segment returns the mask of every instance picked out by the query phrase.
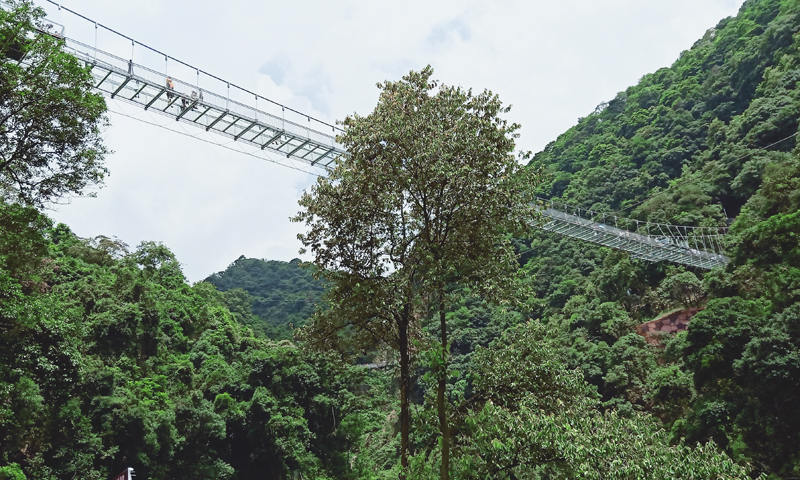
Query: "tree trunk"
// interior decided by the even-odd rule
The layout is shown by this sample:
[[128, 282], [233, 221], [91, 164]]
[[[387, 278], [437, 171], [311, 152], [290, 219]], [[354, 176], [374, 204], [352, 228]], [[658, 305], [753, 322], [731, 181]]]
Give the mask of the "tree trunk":
[[400, 371], [401, 369], [400, 388], [401, 403], [400, 410], [401, 436], [401, 465], [402, 469], [399, 476], [400, 480], [405, 480], [408, 468], [410, 421], [409, 401], [410, 373], [409, 365], [410, 361], [408, 346], [409, 307], [405, 306], [400, 320], [398, 323], [398, 331], [400, 358]]
[[445, 396], [446, 392], [448, 359], [449, 353], [448, 349], [445, 310], [444, 286], [442, 284], [439, 289], [439, 310], [442, 353], [443, 357], [440, 367], [438, 383], [437, 400], [438, 415], [442, 437], [442, 449], [441, 480], [449, 480], [449, 467], [450, 433], [447, 415]]

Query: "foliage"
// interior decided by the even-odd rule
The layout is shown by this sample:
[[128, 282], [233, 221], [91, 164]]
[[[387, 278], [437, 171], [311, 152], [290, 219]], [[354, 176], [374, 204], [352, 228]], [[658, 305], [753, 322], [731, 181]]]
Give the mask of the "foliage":
[[12, 1], [10, 10], [0, 9], [0, 196], [25, 204], [40, 206], [56, 201], [68, 195], [85, 193], [90, 187], [101, 183], [107, 171], [103, 165], [104, 156], [108, 153], [102, 142], [102, 129], [107, 125], [105, 103], [101, 95], [91, 92], [93, 81], [90, 72], [74, 57], [62, 51], [63, 40], [44, 31], [44, 11], [26, 0]]
[[[656, 222], [683, 225], [730, 226], [726, 254], [732, 259], [728, 268], [705, 272], [634, 261], [626, 254], [537, 231], [519, 245], [526, 274], [537, 280], [533, 283], [539, 302], [530, 313], [558, 332], [568, 366], [582, 369], [585, 380], [597, 388], [604, 406], [628, 417], [637, 411], [653, 413], [665, 423], [675, 443], [685, 436], [692, 442], [713, 439], [736, 458], [752, 461], [756, 471], [787, 479], [799, 475], [794, 435], [800, 426], [790, 410], [793, 404], [793, 344], [782, 326], [800, 300], [800, 264], [797, 255], [800, 196], [797, 138], [798, 129], [800, 60], [800, 4], [787, 0], [753, 0], [745, 2], [736, 17], [723, 19], [670, 66], [647, 75], [584, 118], [533, 157], [529, 165], [552, 173], [537, 194], [601, 212]], [[653, 319], [660, 313], [688, 307], [706, 307], [689, 325], [689, 333], [657, 338], [665, 350], [658, 350], [631, 335], [633, 325]], [[768, 362], [774, 372], [761, 368], [761, 377], [756, 378], [751, 362]], [[784, 378], [766, 386], [765, 379]]]
[[371, 115], [347, 117], [341, 141], [349, 155], [340, 159], [328, 178], [320, 178], [312, 190], [299, 200], [303, 210], [292, 220], [308, 224], [308, 232], [297, 236], [314, 254], [314, 263], [333, 284], [328, 298], [331, 308], [316, 314], [311, 335], [325, 341], [336, 337], [332, 333], [349, 325], [365, 337], [358, 345], [362, 348], [374, 345], [376, 339], [399, 350], [401, 358], [403, 465], [408, 447], [408, 333], [412, 310], [439, 309], [441, 356], [434, 368], [439, 374], [438, 413], [444, 445], [443, 478], [447, 478], [449, 432], [444, 403], [448, 342], [446, 326], [446, 286], [455, 283], [473, 286], [488, 298], [514, 298], [514, 272], [518, 264], [508, 234], [522, 231], [527, 219], [534, 217], [529, 186], [537, 180], [532, 171], [521, 168], [513, 156], [517, 126], [499, 117], [509, 111], [489, 90], [476, 95], [459, 87], [440, 85], [431, 79], [433, 70], [428, 66], [420, 72], [411, 72], [400, 81], [378, 84], [381, 92], [378, 104]]
[[0, 238], [0, 265], [9, 275], [26, 280], [31, 280], [41, 268], [40, 259], [47, 253], [48, 243], [45, 238], [45, 233], [51, 226], [49, 219], [40, 215], [36, 209], [16, 204], [9, 204], [5, 202], [0, 202], [0, 231], [5, 232]]
[[[631, 479], [636, 478], [749, 478], [744, 469], [719, 452], [712, 443], [691, 448], [682, 444], [670, 447], [667, 435], [643, 415], [623, 418], [613, 413], [602, 414], [588, 384], [583, 381], [581, 371], [568, 369], [559, 353], [556, 340], [539, 322], [530, 322], [509, 330], [488, 349], [479, 349], [474, 361], [476, 395], [463, 405], [454, 471], [454, 478], [516, 478], [520, 479], [591, 478]], [[425, 469], [422, 457], [415, 462], [418, 469]]]
[[4, 467], [0, 467], [0, 480], [26, 480], [25, 476], [18, 464], [13, 463], [9, 465]]
[[680, 426], [683, 434], [690, 438], [713, 438], [722, 445], [728, 445], [747, 458], [751, 458], [760, 470], [769, 471], [790, 477], [796, 474], [800, 439], [796, 427], [800, 421], [797, 415], [800, 365], [798, 334], [800, 305], [796, 304], [775, 315], [769, 316], [763, 302], [749, 301], [736, 297], [714, 299], [706, 309], [693, 320], [684, 350], [687, 366], [692, 373], [699, 396], [692, 412]]
[[684, 308], [694, 308], [701, 307], [705, 298], [705, 292], [702, 283], [695, 273], [679, 268], [668, 272], [666, 277], [660, 284], [656, 292], [659, 295], [666, 306], [679, 305]]
[[289, 342], [276, 343], [253, 336], [224, 305], [223, 295], [206, 282], [187, 286], [176, 257], [162, 244], [145, 241], [129, 253], [123, 243], [104, 237], [89, 241], [76, 238], [65, 225], [51, 227], [48, 219], [17, 205], [4, 204], [2, 210], [15, 219], [23, 218], [28, 231], [0, 231], [1, 246], [21, 236], [44, 246], [44, 257], [27, 261], [43, 288], [26, 288], [30, 277], [13, 276], [5, 263], [0, 265], [0, 433], [0, 471], [10, 478], [71, 478], [104, 479], [130, 465], [144, 478], [279, 478], [297, 471], [315, 478], [355, 478], [350, 463], [364, 445], [363, 436], [384, 427], [377, 418], [392, 404], [380, 374], [342, 364], [333, 357], [310, 353]]

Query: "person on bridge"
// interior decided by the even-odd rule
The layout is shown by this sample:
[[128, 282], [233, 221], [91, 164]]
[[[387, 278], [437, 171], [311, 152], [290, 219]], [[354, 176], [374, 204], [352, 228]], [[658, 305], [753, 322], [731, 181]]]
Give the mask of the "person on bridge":
[[128, 63], [128, 76], [132, 76], [133, 74], [133, 63], [131, 58]]
[[173, 97], [174, 85], [172, 78], [168, 76], [166, 79], [166, 86], [168, 90], [167, 95], [167, 97], [170, 101]]

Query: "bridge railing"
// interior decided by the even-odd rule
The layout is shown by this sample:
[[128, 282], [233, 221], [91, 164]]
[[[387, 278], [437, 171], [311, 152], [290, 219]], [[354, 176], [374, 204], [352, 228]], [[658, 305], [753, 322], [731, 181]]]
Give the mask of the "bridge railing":
[[254, 104], [250, 105], [231, 99], [228, 95], [223, 95], [201, 88], [196, 84], [190, 83], [139, 64], [131, 64], [130, 61], [73, 39], [66, 37], [66, 50], [85, 62], [97, 65], [104, 65], [107, 69], [111, 69], [121, 72], [128, 72], [130, 67], [132, 75], [148, 82], [166, 87], [167, 78], [171, 79], [174, 86], [170, 92], [191, 99], [193, 92], [198, 98], [202, 95], [203, 103], [212, 105], [223, 111], [229, 111], [235, 115], [253, 119], [289, 133], [309, 138], [317, 142], [341, 149], [333, 136], [314, 130], [307, 126], [257, 109], [258, 97], [254, 95]]
[[[656, 240], [669, 239], [671, 243], [679, 244], [687, 248], [703, 248], [702, 242], [704, 237], [717, 239], [726, 236], [729, 227], [715, 226], [678, 226], [669, 224], [643, 221], [618, 216], [611, 213], [597, 212], [556, 201], [541, 198], [537, 200], [547, 208], [575, 217], [578, 217], [603, 226], [612, 227]], [[706, 244], [707, 248], [712, 248], [707, 239]]]

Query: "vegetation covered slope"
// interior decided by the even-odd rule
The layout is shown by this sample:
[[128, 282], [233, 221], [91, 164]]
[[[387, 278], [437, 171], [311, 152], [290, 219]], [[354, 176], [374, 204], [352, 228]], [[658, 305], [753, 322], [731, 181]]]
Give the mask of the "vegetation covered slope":
[[223, 271], [209, 276], [205, 280], [224, 292], [223, 296], [230, 309], [238, 315], [241, 322], [251, 327], [257, 335], [265, 335], [273, 339], [288, 339], [292, 337], [292, 329], [304, 325], [306, 321], [315, 311], [315, 307], [321, 300], [324, 287], [321, 281], [314, 280], [311, 270], [302, 268], [300, 259], [295, 259], [289, 262], [249, 259], [241, 256]]
[[797, 83], [800, 78], [797, 33], [800, 28], [797, 2], [774, 0], [748, 0], [742, 7], [739, 16], [721, 21], [670, 67], [644, 76], [638, 85], [629, 88], [598, 108], [535, 156], [531, 164], [548, 166], [555, 174], [540, 193], [599, 211], [632, 211], [637, 218], [687, 225], [718, 222], [726, 216], [734, 217], [759, 185], [767, 164], [784, 162], [792, 158], [796, 135], [800, 110]]
[[[800, 237], [800, 164], [796, 142], [800, 115], [800, 3], [788, 0], [748, 0], [735, 18], [723, 19], [670, 67], [658, 70], [599, 107], [533, 157], [530, 165], [551, 171], [550, 180], [539, 187], [539, 194], [603, 212], [617, 212], [637, 219], [685, 225], [725, 225], [734, 219], [728, 239], [729, 267], [707, 273], [631, 260], [627, 254], [539, 232], [521, 245], [522, 263], [533, 279], [539, 301], [532, 313], [562, 330], [562, 343], [573, 366], [581, 367], [587, 380], [596, 385], [606, 405], [623, 411], [644, 410], [659, 415], [676, 438], [714, 439], [739, 458], [753, 460], [758, 470], [789, 479], [800, 475], [800, 397], [800, 345], [797, 334], [800, 293], [800, 259], [797, 248]], [[666, 350], [655, 349], [631, 331], [634, 324], [654, 318], [660, 311], [704, 305], [706, 309], [691, 322], [688, 333], [664, 339]]]
[[[105, 479], [131, 465], [139, 478], [287, 479], [301, 472], [305, 478], [386, 479], [398, 477], [397, 407], [390, 376], [342, 364], [337, 358], [307, 351], [301, 345], [258, 338], [239, 324], [223, 303], [222, 294], [205, 282], [188, 286], [173, 255], [162, 245], [146, 241], [130, 252], [120, 241], [104, 237], [88, 240], [75, 237], [64, 224], [56, 226], [33, 209], [0, 202], [0, 396], [0, 479]], [[668, 446], [663, 432], [641, 415], [625, 421], [612, 414], [601, 419], [591, 406], [593, 396], [578, 371], [569, 370], [551, 339], [544, 340], [542, 326], [531, 325], [532, 333], [519, 336], [509, 330], [508, 339], [528, 338], [516, 358], [505, 358], [509, 349], [501, 342], [481, 364], [481, 390], [490, 399], [506, 382], [511, 366], [548, 374], [525, 376], [544, 390], [527, 386], [503, 394], [503, 404], [470, 414], [470, 430], [458, 468], [476, 474], [495, 471], [494, 465], [472, 465], [477, 451], [513, 462], [491, 433], [515, 414], [517, 409], [536, 418], [537, 444], [525, 447], [523, 458], [544, 466], [530, 470], [531, 462], [515, 466], [516, 474], [547, 471], [550, 478], [571, 478], [576, 471], [599, 478], [624, 479], [647, 468], [653, 454], [664, 462], [663, 471], [675, 471], [674, 465], [695, 475], [709, 472], [743, 480], [745, 470], [708, 445], [694, 451]], [[586, 455], [575, 455], [571, 444], [592, 445], [597, 439], [624, 433], [635, 441], [626, 448], [609, 443], [597, 449], [609, 455], [626, 455], [627, 471], [620, 471], [613, 463], [593, 464]], [[571, 426], [564, 419], [579, 418], [558, 406], [561, 416], [553, 420], [529, 410], [530, 405], [554, 403], [539, 391], [557, 392], [560, 406], [580, 405], [588, 418]], [[426, 446], [421, 442], [413, 478], [426, 478]], [[556, 447], [565, 457], [550, 469], [542, 455]], [[532, 432], [527, 428], [504, 439], [512, 445]], [[526, 353], [533, 345], [536, 355]]]

